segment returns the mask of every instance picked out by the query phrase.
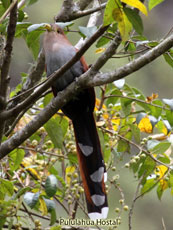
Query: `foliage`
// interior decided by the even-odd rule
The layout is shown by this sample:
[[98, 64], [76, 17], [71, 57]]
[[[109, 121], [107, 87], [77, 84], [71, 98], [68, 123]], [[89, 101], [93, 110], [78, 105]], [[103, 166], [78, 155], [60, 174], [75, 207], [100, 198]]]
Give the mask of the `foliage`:
[[[119, 226], [122, 210], [127, 211], [129, 207], [125, 204], [124, 196], [118, 174], [114, 163], [123, 162], [124, 167], [132, 171], [139, 180], [140, 187], [139, 198], [154, 189], [160, 200], [167, 189], [173, 194], [172, 150], [172, 135], [173, 117], [172, 113], [173, 99], [159, 99], [157, 94], [146, 97], [137, 89], [126, 84], [125, 80], [121, 79], [97, 89], [97, 97], [95, 111], [96, 124], [98, 129], [109, 178], [106, 188], [108, 195], [112, 189], [120, 191], [120, 208], [110, 207], [116, 211], [115, 217]], [[74, 136], [71, 121], [59, 110], [54, 116], [22, 144], [1, 161], [0, 168], [0, 229], [7, 224], [11, 226], [15, 225], [17, 230], [22, 226], [29, 226], [31, 220], [36, 229], [40, 229], [41, 223], [36, 218], [39, 214], [41, 218], [48, 215], [49, 225], [58, 224], [57, 218], [62, 215], [55, 210], [58, 204], [65, 212], [65, 216], [71, 218], [75, 217], [79, 208], [86, 214], [84, 198], [84, 192], [79, 174]], [[143, 22], [139, 12], [147, 16], [147, 7], [138, 0], [108, 0], [104, 14], [103, 22], [105, 26], [111, 24], [104, 35], [99, 38], [96, 44], [96, 53], [102, 53], [107, 47], [115, 36], [118, 28], [122, 39], [120, 51], [115, 54], [112, 58], [128, 56], [130, 61], [135, 59], [135, 55], [145, 52], [158, 45], [160, 42], [150, 41], [142, 35], [143, 31]], [[38, 1], [35, 0], [25, 1], [25, 6], [18, 10], [18, 21], [15, 34], [15, 38], [23, 37], [28, 47], [32, 52], [34, 59], [37, 59], [40, 48], [39, 42], [40, 36], [45, 30], [48, 25], [47, 23], [35, 24], [26, 21], [28, 17], [24, 11], [26, 7]], [[49, 91], [45, 97], [41, 97], [21, 118], [10, 133], [9, 137], [22, 128], [37, 115], [39, 111], [43, 110], [52, 99], [52, 95]], [[92, 36], [96, 31], [98, 27], [80, 27], [78, 32], [83, 38]], [[10, 94], [11, 99], [22, 91], [26, 78], [28, 74], [24, 73], [22, 82]], [[164, 54], [165, 61], [172, 67], [173, 63], [173, 50], [171, 49]], [[6, 36], [9, 16], [0, 23], [0, 33]], [[11, 1], [1, 1], [0, 8], [1, 17], [9, 6]], [[62, 22], [58, 24], [69, 33], [73, 22]], [[162, 1], [149, 0], [148, 5], [149, 11]], [[136, 30], [136, 35], [131, 31]], [[125, 162], [128, 155], [129, 161]], [[28, 213], [30, 219], [26, 218]], [[4, 141], [8, 138], [4, 136]]]

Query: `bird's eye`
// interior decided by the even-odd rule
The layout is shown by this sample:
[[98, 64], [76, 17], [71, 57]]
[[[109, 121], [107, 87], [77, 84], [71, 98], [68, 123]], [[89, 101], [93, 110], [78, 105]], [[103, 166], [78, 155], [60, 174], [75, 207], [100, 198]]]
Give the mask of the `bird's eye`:
[[60, 34], [61, 33], [59, 29], [57, 29], [57, 33]]

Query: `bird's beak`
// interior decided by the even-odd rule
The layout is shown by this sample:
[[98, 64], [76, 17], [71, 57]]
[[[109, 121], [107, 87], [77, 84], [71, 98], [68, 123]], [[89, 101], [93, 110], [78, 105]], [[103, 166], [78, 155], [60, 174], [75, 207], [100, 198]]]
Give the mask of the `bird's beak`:
[[53, 31], [52, 30], [52, 28], [50, 24], [45, 24], [45, 29], [49, 32]]

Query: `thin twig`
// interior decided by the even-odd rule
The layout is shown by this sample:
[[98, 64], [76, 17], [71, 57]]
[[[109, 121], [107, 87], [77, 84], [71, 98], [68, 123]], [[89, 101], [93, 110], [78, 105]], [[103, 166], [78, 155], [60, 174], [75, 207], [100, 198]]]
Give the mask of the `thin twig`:
[[121, 139], [136, 147], [138, 150], [139, 148], [139, 151], [144, 153], [152, 159], [157, 163], [163, 165], [168, 168], [170, 169], [171, 165], [172, 166], [171, 164], [169, 165], [163, 162], [162, 162], [154, 157], [153, 154], [148, 151], [141, 146], [128, 139], [123, 136], [112, 130], [109, 130], [103, 127], [101, 127], [102, 130], [106, 132], [112, 134], [110, 135], [115, 135]]
[[28, 210], [24, 203], [22, 201], [22, 205], [25, 211], [25, 213], [27, 213], [33, 223], [34, 223], [34, 219], [32, 215]]
[[[121, 198], [124, 202], [125, 198], [122, 188], [115, 183], [113, 183], [114, 187], [118, 189], [120, 193]], [[123, 209], [123, 207], [122, 205], [118, 214], [118, 217], [120, 217], [122, 213]], [[110, 182], [111, 182], [111, 181], [110, 180]]]
[[131, 206], [129, 212], [129, 221], [128, 226], [129, 224], [129, 230], [132, 230], [132, 216], [135, 203], [138, 195], [141, 183], [143, 179], [144, 175], [139, 179], [139, 180], [136, 191], [133, 198]]
[[162, 218], [162, 222], [163, 230], [166, 230], [166, 225], [165, 224], [163, 216]]
[[13, 122], [8, 131], [6, 131], [5, 136], [9, 136], [10, 134], [14, 129], [16, 125], [26, 112], [28, 109], [28, 108], [24, 110], [16, 117], [16, 118]]
[[0, 24], [1, 24], [3, 20], [7, 17], [18, 1], [19, 0], [16, 0], [12, 2], [9, 7], [4, 13], [1, 17], [0, 20]]
[[68, 210], [63, 203], [59, 201], [59, 199], [55, 196], [54, 198], [59, 205], [60, 203], [60, 206], [62, 206], [64, 210], [65, 210], [68, 215], [69, 213], [69, 211]]
[[143, 103], [147, 105], [148, 105], [158, 108], [170, 111], [172, 109], [165, 107], [167, 106], [161, 106], [156, 104], [150, 103], [140, 99], [128, 96], [120, 95], [114, 95], [116, 94], [113, 95], [105, 96], [105, 100], [106, 99], [113, 97], [123, 98], [131, 100], [138, 102]]

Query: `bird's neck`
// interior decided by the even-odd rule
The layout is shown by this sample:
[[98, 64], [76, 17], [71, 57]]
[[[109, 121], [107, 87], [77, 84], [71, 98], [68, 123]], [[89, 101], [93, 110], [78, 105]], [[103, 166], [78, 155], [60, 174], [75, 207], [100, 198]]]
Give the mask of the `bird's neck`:
[[61, 49], [66, 47], [68, 46], [72, 46], [71, 44], [64, 35], [60, 34], [56, 34], [55, 32], [50, 32], [46, 34], [45, 34], [43, 42], [43, 47], [45, 51], [45, 53], [54, 52], [61, 50]]

